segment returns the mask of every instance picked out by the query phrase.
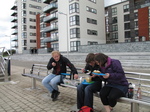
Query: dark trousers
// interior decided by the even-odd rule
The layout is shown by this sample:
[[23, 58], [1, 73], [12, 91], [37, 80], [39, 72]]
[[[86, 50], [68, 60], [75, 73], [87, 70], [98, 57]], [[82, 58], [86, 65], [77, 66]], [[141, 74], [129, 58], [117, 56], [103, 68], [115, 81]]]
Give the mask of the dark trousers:
[[100, 96], [101, 100], [103, 104], [104, 105], [108, 105], [112, 107], [114, 107], [117, 103], [117, 99], [118, 99], [123, 96], [124, 96], [124, 93], [120, 90], [116, 88], [105, 86], [101, 89]]
[[77, 86], [77, 108], [79, 109], [83, 106], [88, 106], [92, 108], [93, 108], [93, 93], [97, 92], [95, 91], [100, 91], [102, 84], [101, 86], [101, 81], [96, 81], [92, 84], [88, 85], [81, 84]]

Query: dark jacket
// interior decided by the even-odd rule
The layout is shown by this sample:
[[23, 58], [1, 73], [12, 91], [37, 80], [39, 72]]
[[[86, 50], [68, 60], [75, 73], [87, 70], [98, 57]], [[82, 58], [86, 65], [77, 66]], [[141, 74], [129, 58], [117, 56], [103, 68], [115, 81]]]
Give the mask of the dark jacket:
[[[90, 66], [92, 65], [86, 64], [85, 68], [83, 69], [85, 69], [85, 73], [89, 73], [87, 72], [90, 71], [90, 74], [88, 75], [92, 76], [92, 72], [95, 70], [99, 70], [100, 69], [99, 65], [95, 64], [95, 66], [94, 67]], [[92, 81], [101, 81], [101, 79], [97, 76], [93, 78], [92, 77]]]
[[128, 82], [125, 75], [124, 71], [119, 60], [112, 59], [108, 57], [107, 62], [107, 67], [101, 67], [101, 72], [104, 73], [109, 73], [110, 75], [108, 79], [105, 79], [102, 77], [100, 78], [103, 78], [108, 84], [115, 84], [124, 86], [128, 86]]
[[[72, 74], [78, 74], [77, 70], [76, 69], [72, 63], [65, 57], [64, 58], [61, 54], [60, 56], [60, 60], [57, 62], [56, 62], [53, 57], [49, 60], [47, 67], [48, 70], [52, 69], [53, 67], [53, 69], [52, 73], [58, 75], [60, 75], [62, 73], [66, 73], [67, 67], [66, 69], [67, 65], [71, 70]], [[56, 66], [54, 66], [56, 67], [52, 66], [53, 61], [54, 62], [56, 63]]]

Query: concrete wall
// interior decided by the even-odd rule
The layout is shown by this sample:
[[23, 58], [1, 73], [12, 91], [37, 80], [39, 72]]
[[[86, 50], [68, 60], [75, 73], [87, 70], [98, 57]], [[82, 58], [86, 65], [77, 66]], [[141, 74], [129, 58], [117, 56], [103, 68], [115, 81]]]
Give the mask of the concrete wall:
[[94, 53], [103, 52], [107, 53], [106, 52], [110, 53], [108, 52], [150, 52], [150, 41], [146, 41], [144, 42], [137, 42], [123, 43], [111, 44], [107, 44], [91, 45], [87, 45], [79, 46], [79, 51], [77, 52], [82, 53], [88, 53], [92, 52]]

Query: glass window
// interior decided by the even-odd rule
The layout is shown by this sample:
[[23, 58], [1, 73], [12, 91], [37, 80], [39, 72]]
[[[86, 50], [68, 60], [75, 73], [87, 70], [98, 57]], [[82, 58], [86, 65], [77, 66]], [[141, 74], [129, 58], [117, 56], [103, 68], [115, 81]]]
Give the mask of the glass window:
[[117, 15], [117, 8], [112, 8], [112, 16], [115, 15]]
[[70, 38], [80, 38], [80, 29], [78, 28], [74, 28], [70, 29]]
[[112, 28], [113, 31], [118, 31], [118, 25], [113, 25]]
[[124, 15], [124, 21], [129, 21], [130, 19], [130, 15], [128, 14], [126, 15]]
[[88, 18], [87, 19], [87, 23], [97, 24], [97, 20], [92, 19]]
[[93, 30], [87, 29], [87, 34], [90, 35], [98, 35], [97, 31], [95, 30]]
[[79, 16], [77, 15], [73, 15], [75, 16], [71, 16], [70, 19], [70, 26], [77, 25], [79, 25]]
[[130, 31], [126, 31], [125, 34], [125, 38], [131, 38]]
[[118, 23], [117, 22], [117, 17], [113, 17], [112, 20], [112, 24]]
[[71, 41], [70, 44], [70, 51], [78, 51], [78, 46], [80, 45], [80, 41]]
[[79, 13], [79, 4], [77, 3], [72, 3], [74, 4], [70, 4], [69, 7], [69, 11], [70, 15], [72, 13], [76, 13], [74, 12]]
[[124, 28], [125, 30], [130, 29], [130, 23], [125, 23]]
[[125, 5], [123, 7], [124, 12], [129, 12], [129, 4]]

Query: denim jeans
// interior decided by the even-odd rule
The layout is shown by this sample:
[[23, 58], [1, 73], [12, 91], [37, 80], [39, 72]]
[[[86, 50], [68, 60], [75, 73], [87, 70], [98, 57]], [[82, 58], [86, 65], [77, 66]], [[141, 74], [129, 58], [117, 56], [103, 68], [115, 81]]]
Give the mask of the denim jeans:
[[92, 108], [93, 108], [93, 93], [97, 92], [95, 91], [100, 91], [101, 87], [101, 81], [96, 81], [92, 84], [88, 85], [81, 84], [77, 86], [77, 108], [79, 109], [83, 106], [88, 106]]
[[49, 75], [45, 77], [42, 81], [42, 85], [43, 84], [45, 88], [47, 88], [50, 93], [52, 93], [53, 90], [57, 90], [58, 92], [58, 84], [63, 81], [61, 80], [66, 77], [62, 75], [49, 74]]

